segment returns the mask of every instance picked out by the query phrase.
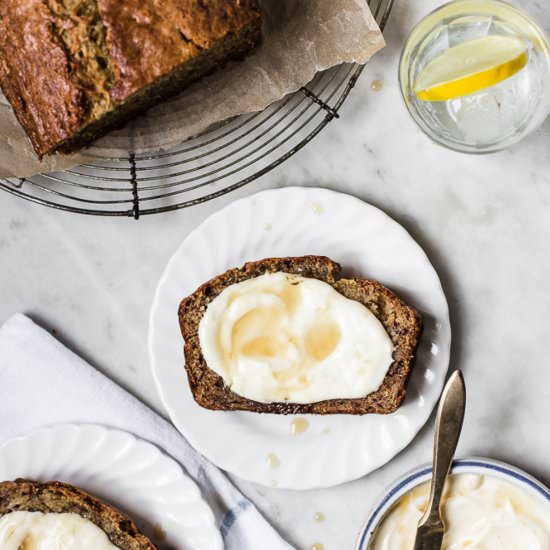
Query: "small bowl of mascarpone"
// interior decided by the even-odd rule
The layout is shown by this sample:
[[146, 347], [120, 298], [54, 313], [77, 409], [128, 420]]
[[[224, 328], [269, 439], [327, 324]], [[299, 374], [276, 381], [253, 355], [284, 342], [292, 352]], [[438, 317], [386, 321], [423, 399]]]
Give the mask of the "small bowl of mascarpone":
[[[442, 513], [445, 524], [445, 534], [441, 550], [550, 550], [550, 489], [528, 474], [517, 468], [498, 461], [482, 458], [472, 458], [454, 461], [442, 501]], [[376, 504], [358, 536], [356, 550], [412, 550], [418, 522], [428, 503], [430, 481], [432, 473], [432, 465], [424, 465], [406, 474], [391, 485]]]

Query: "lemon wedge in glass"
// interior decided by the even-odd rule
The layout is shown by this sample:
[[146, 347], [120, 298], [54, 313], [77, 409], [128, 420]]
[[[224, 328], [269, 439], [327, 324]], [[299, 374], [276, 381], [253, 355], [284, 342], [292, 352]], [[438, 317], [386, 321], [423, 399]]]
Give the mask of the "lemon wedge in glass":
[[524, 41], [516, 37], [492, 35], [462, 43], [446, 50], [427, 64], [420, 73], [417, 79], [415, 89], [416, 96], [423, 101], [445, 101], [471, 94], [494, 85], [514, 75], [522, 69], [528, 63], [528, 52]]

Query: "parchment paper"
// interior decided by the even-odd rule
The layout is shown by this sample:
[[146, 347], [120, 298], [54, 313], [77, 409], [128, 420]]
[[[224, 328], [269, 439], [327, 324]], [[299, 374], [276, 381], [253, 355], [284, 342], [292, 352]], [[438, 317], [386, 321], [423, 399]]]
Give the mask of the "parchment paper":
[[384, 45], [383, 37], [364, 0], [261, 0], [264, 19], [262, 46], [243, 61], [231, 63], [221, 70], [193, 85], [177, 96], [154, 107], [127, 126], [104, 136], [78, 155], [60, 155], [38, 160], [29, 141], [4, 98], [0, 96], [0, 177], [23, 177], [42, 172], [65, 169], [78, 164], [97, 161], [97, 157], [126, 157], [128, 149], [139, 152], [167, 149], [201, 133], [210, 126], [237, 115], [262, 110], [270, 104], [310, 82], [317, 72], [345, 62], [364, 63]]

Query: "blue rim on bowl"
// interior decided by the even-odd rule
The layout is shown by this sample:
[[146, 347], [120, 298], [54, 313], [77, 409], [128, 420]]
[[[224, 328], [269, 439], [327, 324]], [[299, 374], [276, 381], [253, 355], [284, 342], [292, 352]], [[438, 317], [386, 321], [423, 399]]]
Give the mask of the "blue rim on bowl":
[[[543, 499], [550, 507], [550, 489], [538, 480], [517, 467], [492, 459], [474, 457], [454, 461], [452, 468], [452, 473], [469, 473], [490, 475], [504, 479], [513, 484], [524, 489], [533, 496], [539, 499]], [[378, 500], [368, 517], [357, 538], [356, 550], [367, 550], [373, 533], [380, 522], [392, 506], [405, 494], [415, 487], [431, 479], [432, 469], [431, 464], [425, 464], [408, 472], [393, 483]]]

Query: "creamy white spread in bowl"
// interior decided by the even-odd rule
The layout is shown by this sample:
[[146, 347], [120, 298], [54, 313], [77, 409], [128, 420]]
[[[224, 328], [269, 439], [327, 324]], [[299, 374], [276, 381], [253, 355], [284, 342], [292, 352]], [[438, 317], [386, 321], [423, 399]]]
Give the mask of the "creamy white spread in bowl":
[[[550, 550], [550, 490], [531, 476], [512, 466], [482, 457], [455, 461], [442, 503], [442, 511], [446, 527], [442, 550]], [[385, 493], [375, 506], [358, 537], [356, 550], [412, 550], [418, 521], [427, 505], [432, 465], [426, 465], [412, 471], [395, 482]]]

